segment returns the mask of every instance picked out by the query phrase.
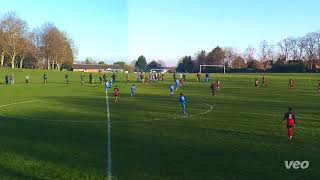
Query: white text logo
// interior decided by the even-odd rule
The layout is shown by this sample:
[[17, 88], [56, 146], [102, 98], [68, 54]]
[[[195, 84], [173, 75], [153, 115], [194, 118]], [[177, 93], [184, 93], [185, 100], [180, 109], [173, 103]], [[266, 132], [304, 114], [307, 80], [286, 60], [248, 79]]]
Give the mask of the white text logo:
[[297, 169], [307, 169], [309, 166], [309, 161], [284, 161], [286, 169], [292, 169], [290, 168]]

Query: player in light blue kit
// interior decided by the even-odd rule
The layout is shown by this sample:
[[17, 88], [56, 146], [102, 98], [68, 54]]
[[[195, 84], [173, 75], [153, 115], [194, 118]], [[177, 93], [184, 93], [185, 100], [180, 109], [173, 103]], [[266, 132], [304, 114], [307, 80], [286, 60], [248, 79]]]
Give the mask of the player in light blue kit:
[[105, 85], [106, 91], [106, 93], [109, 91], [112, 85], [109, 81], [108, 82], [107, 81]]
[[170, 95], [173, 95], [174, 91], [174, 85], [171, 85], [169, 89], [170, 91]]
[[175, 81], [176, 88], [175, 86], [176, 90], [178, 90], [180, 86], [180, 82], [177, 78]]
[[180, 104], [181, 103], [184, 116], [185, 115], [187, 115], [186, 109], [187, 99], [183, 94], [184, 93], [181, 93], [179, 99]]
[[132, 84], [131, 89], [131, 96], [132, 98], [135, 94], [135, 92], [136, 88], [134, 84]]

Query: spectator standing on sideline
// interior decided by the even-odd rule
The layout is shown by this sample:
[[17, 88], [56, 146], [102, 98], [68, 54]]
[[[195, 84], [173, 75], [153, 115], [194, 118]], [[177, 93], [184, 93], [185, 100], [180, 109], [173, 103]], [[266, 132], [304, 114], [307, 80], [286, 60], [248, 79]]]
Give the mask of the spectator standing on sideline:
[[89, 81], [91, 85], [93, 82], [93, 76], [91, 72], [89, 75]]
[[11, 86], [12, 82], [12, 73], [9, 77], [9, 83]]
[[82, 72], [80, 76], [81, 82], [81, 84], [84, 84], [84, 74]]
[[9, 76], [7, 75], [5, 75], [5, 84], [8, 85], [9, 83]]
[[13, 72], [11, 75], [11, 84], [14, 84], [15, 82], [15, 78]]
[[48, 77], [44, 72], [43, 78], [44, 84], [47, 84]]
[[103, 84], [103, 79], [102, 75], [99, 76], [100, 84]]
[[65, 74], [65, 83], [69, 84], [69, 75], [67, 74]]
[[25, 79], [25, 83], [27, 83], [28, 85], [29, 81], [29, 76], [30, 75], [26, 74]]
[[105, 72], [103, 75], [103, 82], [106, 83], [107, 82], [106, 78], [107, 80], [107, 76]]

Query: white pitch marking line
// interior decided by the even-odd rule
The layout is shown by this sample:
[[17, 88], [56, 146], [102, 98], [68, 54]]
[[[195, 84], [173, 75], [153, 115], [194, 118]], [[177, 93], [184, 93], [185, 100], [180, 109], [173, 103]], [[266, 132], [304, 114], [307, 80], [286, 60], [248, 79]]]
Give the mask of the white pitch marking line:
[[108, 180], [112, 180], [112, 150], [111, 133], [111, 122], [109, 106], [108, 93], [107, 91], [106, 94], [106, 98], [107, 114], [107, 139], [108, 143], [107, 141], [108, 164]]
[[2, 105], [0, 105], [0, 108], [13, 105], [20, 104], [31, 103], [35, 101], [28, 100], [30, 101], [26, 101], [13, 103]]
[[210, 109], [206, 111], [199, 114], [194, 115], [190, 115], [190, 117], [192, 117], [206, 114], [212, 111], [213, 110], [213, 106], [209, 104], [205, 103], [203, 104], [208, 105], [206, 106], [210, 107]]

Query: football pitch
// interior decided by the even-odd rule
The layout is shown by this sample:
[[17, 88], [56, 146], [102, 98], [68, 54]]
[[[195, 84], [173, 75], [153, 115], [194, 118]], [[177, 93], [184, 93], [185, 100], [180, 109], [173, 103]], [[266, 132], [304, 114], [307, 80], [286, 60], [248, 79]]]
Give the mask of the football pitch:
[[[112, 153], [112, 179], [161, 180], [256, 179], [317, 179], [320, 175], [320, 118], [320, 95], [317, 91], [317, 84], [320, 74], [265, 74], [269, 87], [256, 89], [253, 82], [254, 78], [262, 78], [262, 74], [212, 74], [212, 78], [221, 80], [222, 88], [219, 96], [212, 96], [208, 84], [203, 82], [197, 83], [195, 74], [188, 74], [186, 83], [173, 95], [169, 95], [169, 85], [173, 83], [172, 75], [168, 74], [163, 81], [146, 84], [137, 83], [135, 75], [130, 73], [130, 83], [127, 82], [124, 74], [119, 74], [113, 88], [117, 85], [120, 90], [119, 102], [114, 104], [112, 93], [109, 94], [109, 104], [111, 125]], [[15, 73], [16, 85], [1, 85], [0, 102], [0, 179], [108, 179], [107, 122], [108, 118], [104, 85], [98, 83], [98, 74], [95, 75], [96, 84], [80, 84], [80, 73], [70, 72], [38, 71], [25, 70], [1, 70], [0, 77], [3, 83], [5, 74]], [[294, 140], [289, 143], [286, 128], [281, 120], [290, 105], [296, 114], [297, 126], [294, 130]], [[307, 169], [286, 169], [284, 161], [292, 160], [309, 161], [310, 165]], [[187, 108], [188, 116], [183, 116], [178, 99], [181, 92], [188, 98]], [[290, 94], [288, 82], [291, 77], [295, 82], [294, 94]], [[130, 97], [130, 87], [133, 82], [136, 86], [136, 97]], [[44, 72], [48, 73], [48, 85], [42, 84], [42, 76]], [[28, 72], [31, 83], [26, 85], [23, 78]], [[70, 83], [66, 84], [63, 77], [66, 73], [70, 74]]]

